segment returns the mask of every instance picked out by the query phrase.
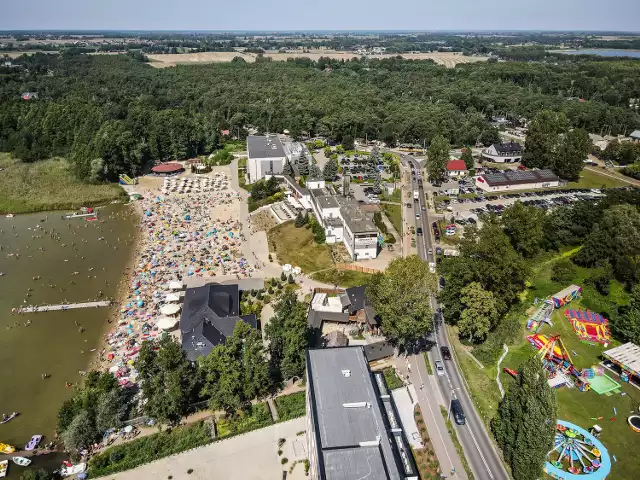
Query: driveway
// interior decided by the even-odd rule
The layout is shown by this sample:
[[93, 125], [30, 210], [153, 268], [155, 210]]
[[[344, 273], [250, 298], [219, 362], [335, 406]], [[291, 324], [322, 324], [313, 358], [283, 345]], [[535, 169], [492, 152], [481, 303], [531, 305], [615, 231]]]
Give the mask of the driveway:
[[[274, 425], [156, 461], [128, 471], [104, 477], [115, 480], [155, 480], [171, 478], [175, 480], [235, 479], [252, 480], [272, 480], [282, 478], [282, 472], [289, 469], [293, 461], [307, 458], [306, 445], [306, 435], [296, 435], [305, 429], [305, 416], [291, 421]], [[295, 466], [292, 474], [286, 477], [292, 480], [300, 480], [308, 478], [304, 474], [304, 465], [300, 463]], [[277, 455], [279, 438], [285, 438], [282, 458]], [[288, 458], [288, 463], [283, 467], [280, 462], [283, 457]], [[193, 469], [191, 474], [186, 473], [189, 469]]]

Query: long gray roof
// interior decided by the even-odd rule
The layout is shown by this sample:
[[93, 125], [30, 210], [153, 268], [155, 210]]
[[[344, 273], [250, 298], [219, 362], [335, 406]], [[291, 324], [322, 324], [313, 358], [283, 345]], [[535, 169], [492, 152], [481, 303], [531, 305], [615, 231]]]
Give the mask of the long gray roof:
[[320, 473], [320, 478], [330, 480], [350, 480], [360, 478], [371, 480], [399, 480], [404, 477], [404, 469], [395, 446], [395, 442], [385, 421], [377, 389], [361, 346], [351, 347], [307, 350], [307, 372], [311, 398], [310, 405], [314, 431], [308, 433], [315, 436]]
[[372, 220], [360, 209], [348, 206], [343, 206], [340, 210], [342, 216], [350, 230], [355, 234], [362, 233], [377, 233], [378, 229]]
[[247, 136], [247, 149], [249, 158], [278, 158], [285, 157], [284, 149], [280, 140], [277, 136]]

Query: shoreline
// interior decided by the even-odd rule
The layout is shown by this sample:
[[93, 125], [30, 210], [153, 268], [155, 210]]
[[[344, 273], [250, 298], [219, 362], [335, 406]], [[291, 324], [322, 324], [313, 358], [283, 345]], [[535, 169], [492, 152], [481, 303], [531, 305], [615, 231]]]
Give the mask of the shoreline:
[[135, 216], [135, 224], [133, 244], [130, 256], [124, 267], [124, 271], [118, 284], [107, 316], [96, 347], [97, 355], [89, 360], [85, 368], [87, 372], [93, 370], [104, 371], [104, 365], [105, 361], [102, 357], [102, 352], [108, 348], [108, 335], [114, 331], [117, 325], [119, 312], [122, 307], [125, 303], [128, 296], [128, 290], [133, 278], [134, 268], [140, 252], [140, 247], [143, 241], [140, 225], [142, 218], [142, 209], [138, 201], [131, 204], [133, 209], [132, 216]]

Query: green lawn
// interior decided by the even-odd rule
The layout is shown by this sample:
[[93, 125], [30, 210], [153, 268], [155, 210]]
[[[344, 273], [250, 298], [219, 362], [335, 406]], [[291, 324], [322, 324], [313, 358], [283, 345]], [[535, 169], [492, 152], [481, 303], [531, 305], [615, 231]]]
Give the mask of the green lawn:
[[79, 208], [83, 206], [93, 206], [105, 204], [117, 199], [126, 200], [127, 196], [125, 192], [118, 184], [112, 183], [94, 185], [78, 180], [69, 169], [67, 161], [62, 159], [53, 159], [30, 163], [23, 163], [13, 159], [7, 154], [0, 154], [0, 213], [25, 213], [50, 210], [71, 209]]
[[336, 284], [340, 287], [347, 288], [356, 286], [365, 285], [370, 281], [372, 274], [348, 270], [344, 270], [335, 268], [329, 270], [325, 270], [316, 273], [311, 277], [315, 280], [332, 285]]
[[402, 206], [393, 204], [381, 204], [382, 209], [387, 216], [394, 227], [398, 233], [398, 234], [402, 235]]
[[[559, 418], [571, 421], [586, 429], [597, 422], [604, 430], [601, 439], [611, 454], [617, 456], [609, 479], [618, 480], [640, 477], [640, 456], [627, 454], [640, 437], [627, 426], [626, 420], [630, 411], [640, 405], [640, 391], [619, 381], [624, 395], [603, 396], [593, 392], [581, 392], [577, 389], [564, 387], [557, 390], [558, 414]], [[573, 283], [583, 287], [583, 297], [569, 304], [571, 308], [593, 310], [607, 317], [617, 306], [627, 304], [629, 297], [620, 284], [614, 281], [611, 285], [610, 295], [602, 296], [585, 282], [591, 273], [588, 269], [578, 268], [575, 276], [570, 282], [556, 283], [550, 279], [553, 265], [557, 259], [573, 254], [574, 250], [559, 254], [553, 259], [539, 263], [533, 274], [531, 283], [522, 297], [525, 307], [531, 307], [535, 297], [543, 299]], [[450, 337], [479, 413], [487, 425], [495, 413], [500, 398], [495, 378], [497, 372], [495, 364], [486, 365], [482, 370], [469, 358], [456, 338], [455, 329], [450, 327]], [[600, 345], [591, 345], [581, 342], [564, 316], [564, 308], [555, 311], [552, 317], [553, 326], [544, 325], [539, 333], [546, 335], [559, 334], [572, 357], [575, 366], [579, 369], [598, 364], [601, 352], [606, 349]], [[529, 356], [536, 353], [524, 336], [530, 334], [525, 327], [528, 315], [523, 315], [521, 320], [523, 333], [521, 341], [509, 347], [509, 352], [501, 366], [516, 369]], [[514, 379], [501, 371], [499, 376], [506, 390]], [[612, 421], [614, 406], [618, 412], [616, 420]], [[606, 348], [611, 348], [616, 345], [615, 340]], [[614, 380], [618, 381], [616, 374], [609, 374]], [[602, 420], [591, 420], [603, 416]]]
[[624, 186], [628, 186], [629, 183], [604, 175], [602, 175], [597, 172], [584, 168], [580, 174], [580, 178], [578, 182], [571, 182], [566, 186], [569, 188], [602, 188], [600, 187], [612, 188]]
[[314, 239], [311, 229], [305, 228], [296, 228], [293, 221], [289, 221], [273, 228], [268, 232], [269, 250], [277, 255], [278, 260], [280, 264], [289, 264], [300, 267], [304, 273], [311, 273], [320, 270], [331, 268], [333, 264], [328, 244], [317, 244]]
[[303, 391], [284, 396], [280, 396], [275, 399], [276, 408], [281, 422], [304, 416], [306, 413], [306, 393]]

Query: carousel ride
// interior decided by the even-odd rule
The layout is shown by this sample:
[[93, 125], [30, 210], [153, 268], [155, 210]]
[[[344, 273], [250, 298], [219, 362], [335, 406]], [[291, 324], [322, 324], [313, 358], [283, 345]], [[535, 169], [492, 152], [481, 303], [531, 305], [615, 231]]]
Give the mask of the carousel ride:
[[554, 478], [569, 480], [585, 479], [592, 480], [604, 480], [611, 470], [611, 461], [607, 450], [601, 442], [592, 434], [578, 426], [569, 422], [558, 420], [557, 424], [553, 449], [548, 453], [545, 471]]

